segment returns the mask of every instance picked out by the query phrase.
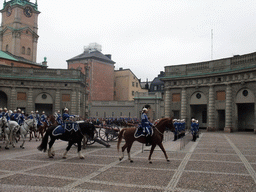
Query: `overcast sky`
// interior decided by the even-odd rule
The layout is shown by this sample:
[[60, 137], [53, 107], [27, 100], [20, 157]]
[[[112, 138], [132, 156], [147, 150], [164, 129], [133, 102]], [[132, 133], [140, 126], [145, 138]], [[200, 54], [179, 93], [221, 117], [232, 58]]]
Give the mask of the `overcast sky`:
[[[115, 69], [122, 67], [125, 69], [129, 68], [141, 81], [152, 80], [163, 70], [165, 66], [191, 63], [211, 60], [211, 58], [216, 59], [256, 52], [256, 0], [71, 0], [38, 0], [38, 8], [40, 12], [38, 25], [39, 29], [38, 53], [37, 62], [42, 62], [46, 55], [49, 68], [67, 68], [66, 60], [76, 56], [82, 53], [85, 46], [95, 42], [102, 45], [102, 54], [112, 54], [112, 60], [116, 62]], [[213, 29], [213, 41], [211, 33]]]

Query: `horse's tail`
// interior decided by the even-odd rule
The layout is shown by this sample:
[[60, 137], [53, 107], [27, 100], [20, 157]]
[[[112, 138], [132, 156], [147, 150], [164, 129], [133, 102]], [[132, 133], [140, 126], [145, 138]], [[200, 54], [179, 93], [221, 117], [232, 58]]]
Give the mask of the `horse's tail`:
[[117, 149], [119, 153], [120, 142], [121, 143], [123, 136], [124, 132], [126, 129], [125, 128], [121, 130], [118, 135], [118, 138]]
[[49, 134], [48, 131], [46, 131], [41, 143], [41, 145], [40, 145], [36, 148], [40, 151], [44, 151], [45, 153], [47, 149], [48, 139]]

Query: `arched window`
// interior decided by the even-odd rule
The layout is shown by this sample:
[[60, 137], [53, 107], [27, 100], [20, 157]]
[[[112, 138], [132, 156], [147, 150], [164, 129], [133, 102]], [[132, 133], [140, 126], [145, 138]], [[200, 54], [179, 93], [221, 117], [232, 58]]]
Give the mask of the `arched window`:
[[7, 43], [6, 48], [6, 52], [8, 52], [8, 48], [9, 48]]
[[24, 54], [25, 54], [25, 47], [22, 47], [22, 49], [21, 53]]
[[27, 55], [30, 55], [31, 53], [31, 49], [29, 47], [27, 50]]

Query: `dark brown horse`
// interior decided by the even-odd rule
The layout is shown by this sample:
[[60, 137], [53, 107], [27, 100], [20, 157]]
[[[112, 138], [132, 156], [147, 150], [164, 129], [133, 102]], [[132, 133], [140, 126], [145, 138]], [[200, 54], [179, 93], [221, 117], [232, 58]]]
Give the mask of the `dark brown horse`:
[[[164, 154], [167, 161], [169, 161], [165, 150], [162, 143], [164, 134], [164, 132], [166, 129], [167, 127], [170, 131], [174, 131], [174, 129], [175, 129], [173, 125], [172, 118], [164, 118], [159, 121], [159, 123], [154, 127], [153, 128], [153, 134], [151, 138], [151, 144], [152, 144], [149, 157], [148, 156], [149, 163], [152, 163], [151, 158], [151, 157], [156, 146], [157, 145], [160, 147]], [[128, 159], [131, 161], [129, 162], [133, 162], [133, 161], [130, 156], [130, 152], [132, 145], [134, 141], [137, 141], [141, 143], [146, 143], [146, 137], [141, 136], [143, 137], [135, 138], [134, 136], [136, 129], [135, 127], [131, 128], [125, 128], [121, 130], [118, 136], [118, 141], [117, 148], [119, 152], [119, 148], [122, 138], [126, 139], [125, 140], [125, 143], [123, 147], [122, 148], [122, 156], [118, 159], [121, 161], [124, 157], [124, 152], [127, 147]]]

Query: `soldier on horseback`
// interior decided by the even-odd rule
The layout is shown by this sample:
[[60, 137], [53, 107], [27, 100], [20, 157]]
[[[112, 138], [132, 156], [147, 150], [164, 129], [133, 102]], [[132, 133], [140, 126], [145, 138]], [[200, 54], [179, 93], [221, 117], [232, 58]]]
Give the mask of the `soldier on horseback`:
[[34, 119], [35, 117], [35, 115], [33, 111], [31, 111], [31, 113], [28, 117], [28, 119]]
[[40, 118], [41, 122], [46, 122], [49, 127], [49, 124], [47, 120], [47, 116], [46, 116], [44, 111], [43, 110], [41, 117]]
[[5, 116], [7, 121], [11, 120], [10, 119], [10, 118], [7, 108], [4, 108], [4, 112], [2, 112], [2, 116]]
[[57, 116], [56, 120], [59, 125], [63, 124], [62, 123], [62, 117], [60, 113], [60, 109], [59, 111], [58, 109]]
[[18, 123], [20, 126], [23, 125], [25, 119], [24, 112], [23, 110], [21, 113], [21, 109], [18, 109]]
[[73, 115], [69, 115], [68, 112], [68, 108], [66, 108], [65, 107], [64, 112], [62, 116], [62, 118], [63, 122], [68, 121], [70, 121], [71, 116], [72, 117], [76, 117]]
[[135, 138], [137, 138], [141, 136], [145, 136], [146, 138], [146, 146], [150, 146], [151, 144], [151, 137], [153, 134], [152, 126], [153, 126], [151, 122], [149, 120], [147, 116], [148, 110], [147, 108], [143, 108], [141, 118], [141, 123], [136, 132], [135, 133]]

